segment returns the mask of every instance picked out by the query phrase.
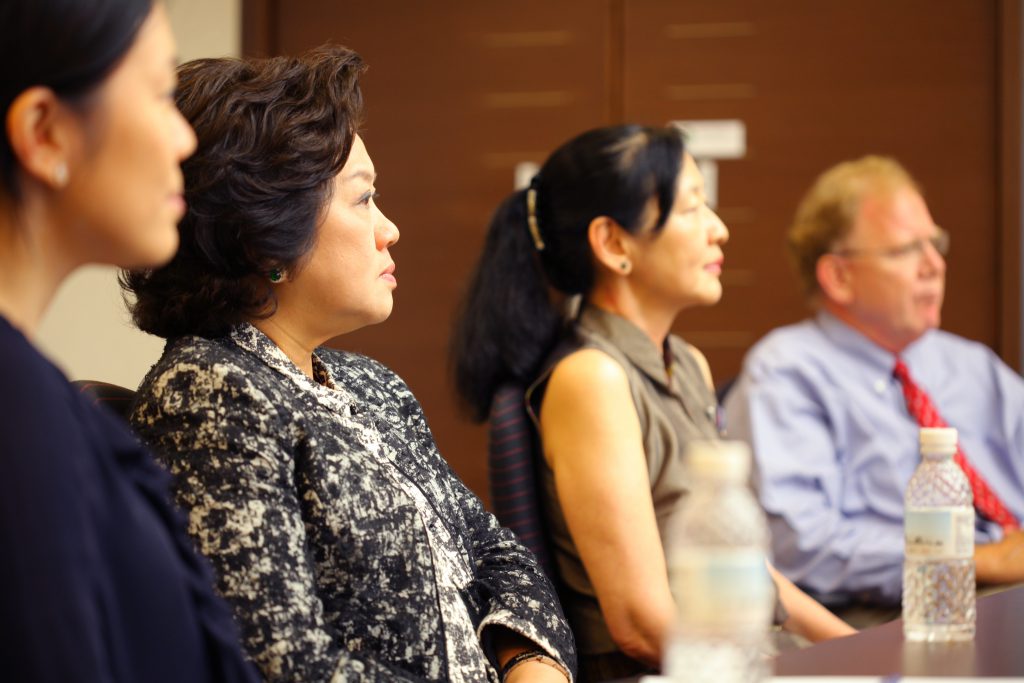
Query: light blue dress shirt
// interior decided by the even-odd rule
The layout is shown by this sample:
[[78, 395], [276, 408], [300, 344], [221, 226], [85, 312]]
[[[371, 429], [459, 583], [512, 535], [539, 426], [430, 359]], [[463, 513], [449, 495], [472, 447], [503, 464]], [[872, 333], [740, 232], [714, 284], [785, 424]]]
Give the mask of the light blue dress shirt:
[[[899, 382], [891, 375], [896, 357], [828, 313], [820, 313], [814, 318], [773, 331], [752, 348], [725, 403], [727, 435], [751, 443], [757, 467], [756, 486], [771, 523], [775, 564], [781, 572], [819, 597], [896, 603], [901, 599], [903, 547], [903, 494], [918, 461], [918, 424], [909, 415]], [[1024, 518], [1024, 381], [985, 345], [933, 329], [901, 353], [915, 382], [928, 393], [945, 421], [957, 428], [965, 455], [1019, 520]], [[979, 518], [977, 540], [980, 544], [1001, 538], [1000, 526]]]

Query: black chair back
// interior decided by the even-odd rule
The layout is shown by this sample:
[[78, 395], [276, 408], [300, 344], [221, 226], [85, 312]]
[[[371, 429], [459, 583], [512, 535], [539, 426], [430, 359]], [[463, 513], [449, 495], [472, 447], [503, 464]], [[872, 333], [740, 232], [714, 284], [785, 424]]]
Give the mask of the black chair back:
[[539, 446], [533, 425], [526, 408], [523, 386], [507, 384], [498, 389], [493, 400], [489, 421], [488, 472], [492, 509], [502, 525], [511, 529], [522, 543], [536, 555], [542, 568], [553, 581], [556, 577], [548, 543], [539, 489], [537, 462]]
[[76, 380], [71, 383], [82, 393], [89, 397], [97, 405], [105, 406], [123, 419], [127, 420], [136, 396], [136, 391], [115, 384], [93, 380]]

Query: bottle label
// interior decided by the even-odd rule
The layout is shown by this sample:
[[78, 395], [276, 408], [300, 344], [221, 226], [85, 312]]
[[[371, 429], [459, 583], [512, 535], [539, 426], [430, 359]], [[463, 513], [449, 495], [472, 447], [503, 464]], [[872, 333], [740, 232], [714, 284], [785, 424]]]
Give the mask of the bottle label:
[[674, 553], [669, 566], [670, 581], [682, 622], [699, 623], [711, 628], [736, 629], [766, 629], [770, 623], [774, 603], [771, 579], [767, 571], [764, 554], [756, 550], [739, 548], [683, 548]]
[[963, 506], [948, 506], [950, 507], [907, 508], [904, 521], [906, 557], [914, 559], [965, 559], [973, 557], [974, 549], [974, 508]]

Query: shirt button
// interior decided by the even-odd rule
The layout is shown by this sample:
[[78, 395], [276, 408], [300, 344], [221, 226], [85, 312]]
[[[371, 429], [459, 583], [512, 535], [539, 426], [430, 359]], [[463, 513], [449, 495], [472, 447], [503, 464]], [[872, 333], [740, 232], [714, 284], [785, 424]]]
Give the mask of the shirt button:
[[878, 379], [874, 384], [874, 388], [877, 394], [884, 394], [887, 388], [887, 382], [883, 379]]

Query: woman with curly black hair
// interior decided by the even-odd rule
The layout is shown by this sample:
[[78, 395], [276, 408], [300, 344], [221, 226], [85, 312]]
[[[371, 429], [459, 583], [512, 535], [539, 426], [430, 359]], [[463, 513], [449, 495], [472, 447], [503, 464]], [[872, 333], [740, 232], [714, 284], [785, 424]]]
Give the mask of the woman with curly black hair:
[[141, 385], [131, 422], [175, 474], [177, 501], [190, 512], [190, 532], [218, 570], [219, 588], [233, 605], [248, 649], [269, 681], [388, 680], [495, 681], [566, 681], [576, 663], [571, 637], [552, 588], [531, 554], [491, 517], [440, 456], [419, 405], [400, 378], [370, 358], [321, 347], [327, 340], [388, 318], [397, 281], [390, 251], [400, 233], [375, 204], [375, 169], [358, 129], [362, 101], [357, 79], [365, 68], [358, 54], [330, 46], [300, 57], [250, 61], [204, 60], [182, 66], [176, 100], [198, 134], [198, 151], [184, 166], [189, 210], [181, 225], [181, 249], [164, 268], [126, 274], [123, 281], [135, 298], [133, 315], [140, 328], [169, 339], [165, 352]]

